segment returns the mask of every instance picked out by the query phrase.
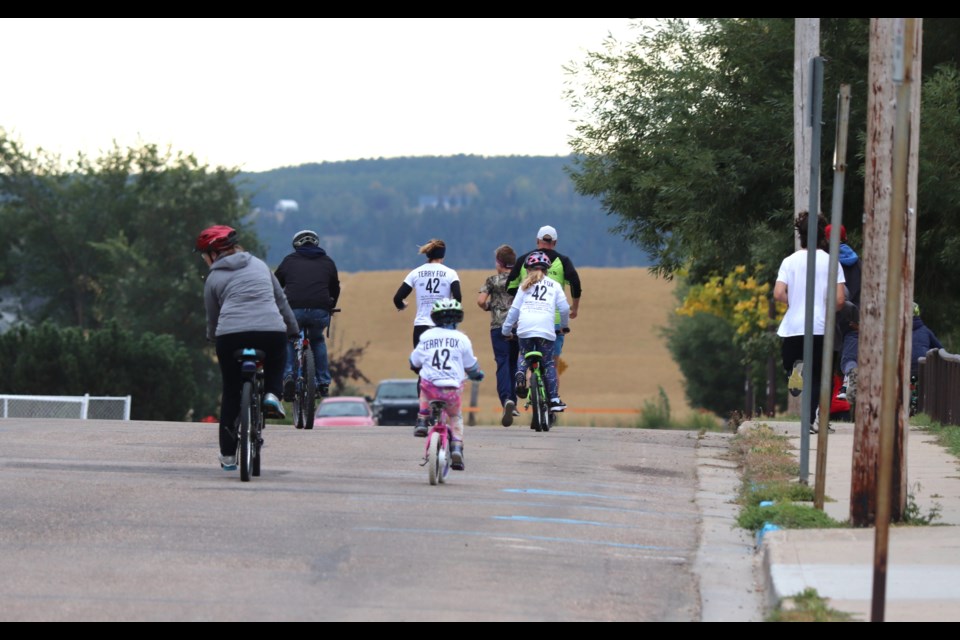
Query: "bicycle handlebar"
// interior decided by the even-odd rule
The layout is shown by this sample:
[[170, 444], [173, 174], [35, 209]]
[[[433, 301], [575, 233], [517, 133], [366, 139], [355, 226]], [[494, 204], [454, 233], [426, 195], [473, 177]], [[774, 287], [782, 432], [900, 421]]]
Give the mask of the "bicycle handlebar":
[[328, 324], [326, 328], [326, 337], [329, 338], [330, 334], [330, 325], [332, 324], [332, 319], [334, 314], [341, 311], [341, 309], [339, 308], [332, 308], [330, 311], [330, 320], [331, 320]]

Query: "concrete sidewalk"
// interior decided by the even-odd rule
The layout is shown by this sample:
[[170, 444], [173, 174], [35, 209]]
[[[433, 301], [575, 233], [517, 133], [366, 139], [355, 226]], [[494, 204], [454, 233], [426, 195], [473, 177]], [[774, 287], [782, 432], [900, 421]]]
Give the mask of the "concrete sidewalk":
[[[937, 513], [930, 526], [890, 526], [889, 531], [883, 622], [952, 622], [960, 619], [960, 523], [960, 461], [935, 442], [933, 437], [916, 428], [911, 428], [907, 436], [907, 483], [909, 500], [917, 506], [921, 518]], [[771, 610], [782, 599], [797, 595], [809, 587], [828, 600], [830, 608], [849, 613], [858, 621], [871, 621], [873, 606], [873, 586], [875, 577], [876, 529], [856, 528], [770, 531], [762, 536], [757, 553], [762, 554], [766, 604]], [[828, 435], [824, 512], [836, 520], [849, 521], [853, 457], [853, 423], [834, 423], [836, 432]], [[790, 438], [800, 458], [800, 422], [744, 422], [740, 430], [764, 423]], [[815, 486], [818, 436], [810, 434], [809, 485]]]

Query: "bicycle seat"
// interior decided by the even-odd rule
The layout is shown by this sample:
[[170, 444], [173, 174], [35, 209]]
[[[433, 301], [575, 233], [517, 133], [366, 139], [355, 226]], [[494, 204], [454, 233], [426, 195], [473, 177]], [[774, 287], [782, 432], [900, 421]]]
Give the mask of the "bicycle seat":
[[447, 405], [446, 401], [442, 400], [430, 400], [430, 407], [433, 409], [441, 409], [439, 410], [445, 409]]
[[542, 359], [542, 353], [538, 351], [529, 351], [524, 354], [524, 358], [528, 360], [538, 359]]
[[257, 360], [261, 361], [265, 359], [266, 354], [263, 350], [244, 348], [235, 351], [233, 355], [235, 359], [240, 361], [249, 360]]

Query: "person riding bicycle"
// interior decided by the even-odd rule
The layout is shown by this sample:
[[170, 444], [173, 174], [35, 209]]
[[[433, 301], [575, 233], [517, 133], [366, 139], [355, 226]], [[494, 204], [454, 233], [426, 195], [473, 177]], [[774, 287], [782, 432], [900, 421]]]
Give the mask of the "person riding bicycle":
[[[569, 284], [570, 290], [570, 296], [568, 300], [570, 305], [570, 319], [575, 319], [578, 315], [579, 305], [582, 292], [580, 277], [571, 259], [567, 256], [556, 251], [558, 236], [557, 231], [553, 226], [545, 225], [537, 231], [536, 249], [519, 257], [516, 261], [508, 276], [507, 293], [514, 296], [522, 283], [527, 278], [528, 269], [524, 263], [532, 252], [543, 252], [551, 259], [551, 265], [547, 273], [549, 277], [560, 284], [562, 289]], [[553, 359], [556, 365], [560, 358], [565, 339], [563, 332], [557, 334], [553, 352]], [[554, 315], [555, 329], [560, 330], [560, 315]]]
[[457, 325], [464, 320], [463, 305], [455, 299], [443, 298], [433, 303], [430, 316], [434, 326], [424, 332], [409, 359], [411, 369], [419, 375], [421, 380], [420, 403], [418, 423], [426, 426], [430, 411], [429, 405], [431, 400], [442, 400], [446, 402], [447, 423], [453, 434], [451, 448], [451, 469], [464, 471], [463, 428], [461, 401], [465, 378], [478, 381], [484, 379], [484, 373], [480, 368], [469, 337], [457, 329]]
[[282, 391], [282, 374], [286, 353], [287, 336], [296, 336], [299, 331], [296, 318], [278, 281], [265, 263], [239, 246], [236, 229], [223, 225], [216, 225], [203, 230], [195, 242], [195, 252], [200, 252], [209, 269], [204, 288], [207, 340], [214, 342], [222, 379], [221, 413], [219, 422], [220, 464], [224, 470], [235, 470], [237, 445], [236, 422], [239, 417], [242, 387], [241, 368], [234, 355], [238, 349], [252, 348], [264, 351], [264, 380], [266, 393], [263, 401], [264, 417], [274, 419], [286, 418], [279, 397]]
[[[285, 256], [276, 270], [275, 275], [283, 289], [300, 327], [304, 330], [314, 353], [315, 371], [307, 373], [315, 375], [320, 395], [324, 397], [328, 396], [331, 379], [327, 348], [323, 333], [330, 324], [332, 310], [336, 307], [341, 291], [336, 264], [319, 244], [319, 236], [315, 231], [306, 229], [297, 232], [292, 239], [293, 252]], [[293, 342], [287, 345], [287, 356], [283, 379], [284, 401], [292, 401], [295, 387], [293, 377], [296, 356]]]
[[[520, 352], [515, 380], [517, 398], [527, 398], [527, 365], [525, 353], [538, 350], [542, 355], [543, 373], [547, 386], [547, 392], [550, 397], [550, 412], [562, 412], [567, 407], [559, 397], [557, 373], [554, 358], [554, 348], [558, 333], [568, 329], [571, 310], [562, 286], [547, 275], [552, 263], [551, 257], [544, 251], [534, 251], [525, 258], [525, 266], [529, 274], [521, 283], [501, 330], [505, 337], [511, 336], [514, 331], [519, 339]], [[559, 324], [555, 324], [555, 315], [559, 315]]]

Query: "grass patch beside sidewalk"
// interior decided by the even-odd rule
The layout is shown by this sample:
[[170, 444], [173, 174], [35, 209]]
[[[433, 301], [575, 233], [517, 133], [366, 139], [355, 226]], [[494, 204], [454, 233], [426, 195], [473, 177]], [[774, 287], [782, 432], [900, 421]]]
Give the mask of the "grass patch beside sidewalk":
[[737, 433], [732, 440], [731, 453], [740, 466], [742, 481], [738, 496], [741, 511], [738, 517], [738, 526], [756, 533], [768, 524], [783, 528], [830, 528], [844, 526], [841, 522], [835, 520], [822, 511], [813, 507], [814, 488], [798, 482], [799, 466], [788, 437], [776, 433], [769, 425], [762, 423]]
[[[829, 528], [845, 526], [812, 506], [814, 495], [814, 488], [799, 483], [799, 465], [789, 438], [778, 434], [767, 424], [762, 423], [740, 431], [732, 438], [731, 453], [741, 470], [741, 485], [737, 500], [741, 508], [737, 521], [738, 526], [756, 533], [769, 525], [782, 529]], [[844, 622], [853, 620], [850, 614], [830, 608], [827, 601], [813, 589], [807, 589], [800, 594], [781, 600], [767, 618], [768, 622]]]

